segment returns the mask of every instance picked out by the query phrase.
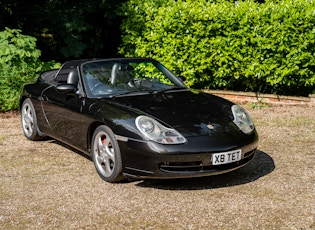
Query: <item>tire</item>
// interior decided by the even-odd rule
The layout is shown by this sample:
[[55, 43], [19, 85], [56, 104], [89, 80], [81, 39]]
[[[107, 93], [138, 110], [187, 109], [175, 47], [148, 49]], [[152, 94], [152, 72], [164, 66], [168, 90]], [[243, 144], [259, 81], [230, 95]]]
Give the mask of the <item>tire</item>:
[[21, 120], [23, 132], [25, 136], [27, 139], [35, 141], [36, 140], [40, 140], [42, 137], [39, 135], [38, 128], [36, 113], [36, 112], [32, 103], [30, 99], [26, 98], [24, 101], [21, 108]]
[[106, 126], [102, 125], [97, 128], [94, 133], [92, 138], [91, 149], [91, 155], [97, 172], [102, 179], [108, 182], [118, 182], [124, 179], [122, 172], [122, 162], [120, 150], [117, 140], [116, 140], [113, 132]]

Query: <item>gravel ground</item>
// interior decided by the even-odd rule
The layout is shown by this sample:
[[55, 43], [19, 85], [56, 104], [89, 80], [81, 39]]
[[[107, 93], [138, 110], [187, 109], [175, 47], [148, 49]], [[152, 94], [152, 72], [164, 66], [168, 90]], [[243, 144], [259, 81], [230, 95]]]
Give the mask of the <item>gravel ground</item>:
[[97, 174], [92, 162], [76, 151], [53, 140], [34, 142], [29, 141], [22, 135], [19, 113], [8, 113], [0, 114], [0, 150], [1, 180], [0, 229], [170, 229], [315, 229], [315, 176], [314, 172], [315, 154], [315, 107], [293, 107], [285, 106], [254, 109], [247, 107], [255, 122], [260, 136], [259, 149], [253, 161], [244, 167], [228, 174], [202, 178], [169, 180], [144, 180], [112, 184], [102, 181]]

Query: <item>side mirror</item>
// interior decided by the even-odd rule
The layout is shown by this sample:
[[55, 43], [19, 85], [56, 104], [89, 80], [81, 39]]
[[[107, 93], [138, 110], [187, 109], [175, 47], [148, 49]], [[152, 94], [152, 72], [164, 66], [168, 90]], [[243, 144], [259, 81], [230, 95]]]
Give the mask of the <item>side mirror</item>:
[[77, 87], [75, 85], [67, 84], [60, 84], [62, 85], [58, 85], [56, 88], [59, 93], [67, 94], [71, 93], [75, 93], [77, 91]]

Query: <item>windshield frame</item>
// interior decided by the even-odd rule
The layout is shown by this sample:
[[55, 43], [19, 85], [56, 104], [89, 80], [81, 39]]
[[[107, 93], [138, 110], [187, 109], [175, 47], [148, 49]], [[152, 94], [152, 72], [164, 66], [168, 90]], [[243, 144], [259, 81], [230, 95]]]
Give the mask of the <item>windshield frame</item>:
[[[109, 98], [117, 96], [122, 96], [139, 95], [147, 93], [150, 93], [162, 91], [167, 91], [170, 89], [187, 89], [185, 85], [181, 79], [174, 74], [161, 63], [154, 59], [148, 58], [118, 58], [116, 59], [96, 59], [84, 62], [80, 66], [80, 70], [82, 78], [83, 85], [86, 93], [89, 98]], [[108, 90], [106, 90], [106, 93], [101, 93], [97, 94], [92, 92], [91, 87], [89, 84], [87, 74], [87, 66], [95, 64], [101, 64], [103, 63], [109, 66], [112, 65], [113, 67], [115, 63], [119, 63], [120, 65], [124, 65], [135, 64], [140, 63], [151, 64], [166, 77], [164, 78], [167, 79], [171, 82], [171, 86], [165, 83], [157, 82], [162, 88], [136, 88], [127, 88], [121, 89], [111, 84], [107, 78], [108, 83], [103, 81], [104, 87], [108, 85]], [[99, 80], [94, 76], [91, 77], [95, 78], [91, 80]], [[144, 80], [150, 80], [150, 78], [144, 78]], [[157, 79], [151, 78], [152, 82]], [[134, 80], [137, 78], [131, 78]]]

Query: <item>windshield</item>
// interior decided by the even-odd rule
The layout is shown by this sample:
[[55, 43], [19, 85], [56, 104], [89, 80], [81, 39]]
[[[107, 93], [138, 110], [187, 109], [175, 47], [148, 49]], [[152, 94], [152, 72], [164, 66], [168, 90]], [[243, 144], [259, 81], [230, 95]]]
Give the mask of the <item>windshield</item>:
[[83, 79], [87, 93], [91, 97], [108, 97], [112, 96], [133, 94], [163, 91], [180, 88], [186, 88], [182, 81], [173, 74], [160, 63], [154, 60], [140, 59], [122, 59], [120, 60], [97, 60], [85, 63], [81, 68]]

